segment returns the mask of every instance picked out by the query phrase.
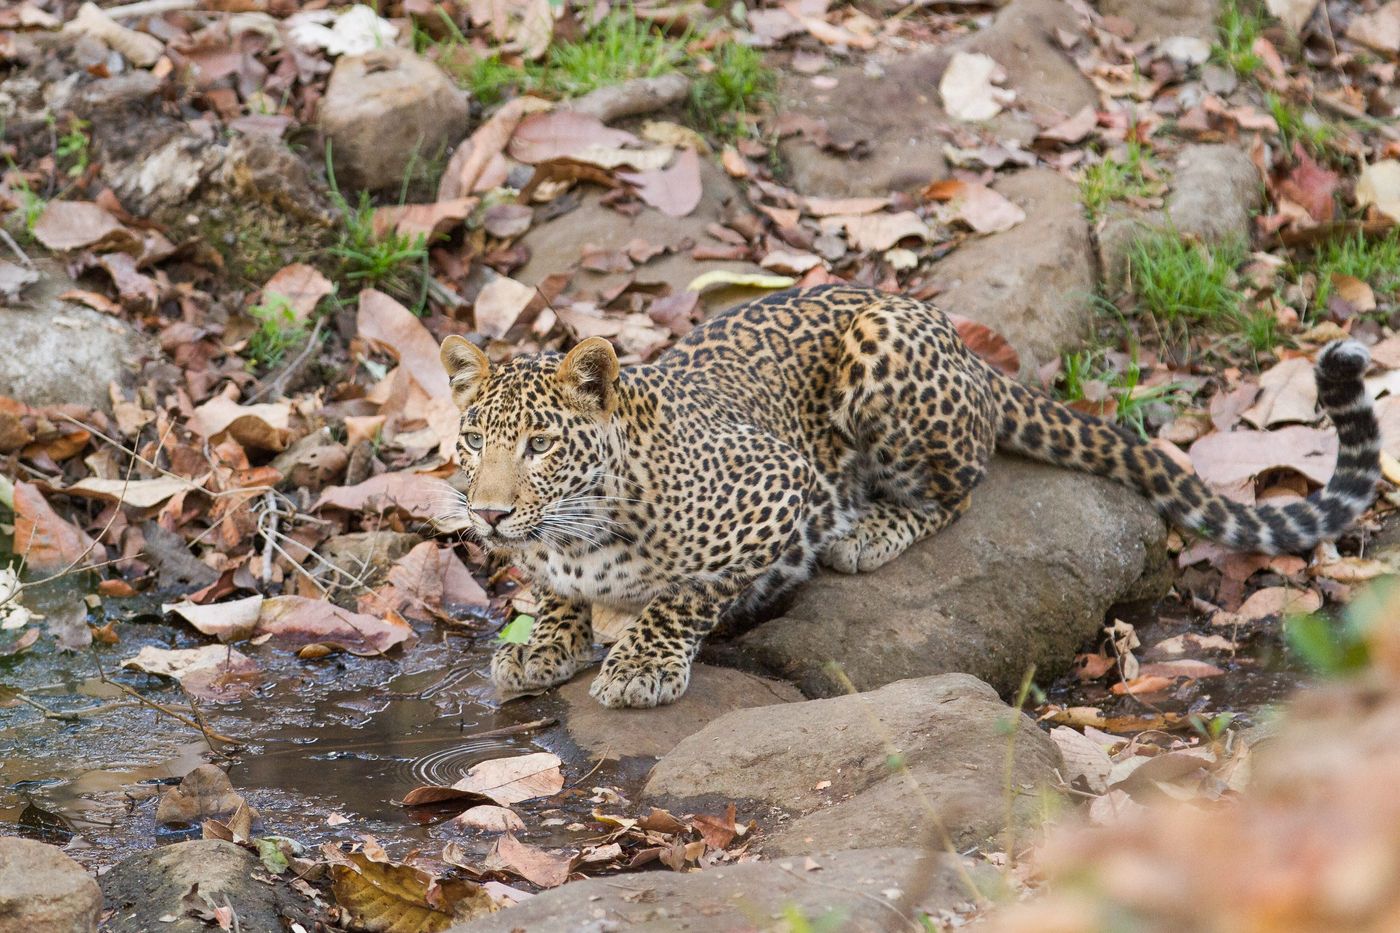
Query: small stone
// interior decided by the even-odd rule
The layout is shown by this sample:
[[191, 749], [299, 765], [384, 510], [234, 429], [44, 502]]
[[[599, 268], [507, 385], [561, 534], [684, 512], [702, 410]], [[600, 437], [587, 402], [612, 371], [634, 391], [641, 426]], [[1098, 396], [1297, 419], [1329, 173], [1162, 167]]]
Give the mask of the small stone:
[[0, 837], [0, 928], [31, 933], [88, 933], [95, 930], [102, 905], [102, 895], [96, 881], [80, 866], [56, 847], [31, 840], [13, 837]]
[[407, 50], [390, 47], [359, 56], [342, 57], [336, 64], [320, 107], [319, 124], [331, 142], [338, 182], [351, 188], [380, 189], [399, 186], [414, 159], [429, 160], [467, 135], [468, 101], [439, 67]]

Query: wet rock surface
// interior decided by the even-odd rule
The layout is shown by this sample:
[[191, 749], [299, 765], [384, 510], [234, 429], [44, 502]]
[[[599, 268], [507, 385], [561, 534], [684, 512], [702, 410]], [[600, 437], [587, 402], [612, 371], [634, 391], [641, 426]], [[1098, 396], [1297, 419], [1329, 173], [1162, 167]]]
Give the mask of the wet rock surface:
[[686, 811], [736, 799], [792, 816], [788, 823], [765, 817], [764, 852], [783, 855], [861, 848], [876, 840], [882, 845], [937, 846], [939, 823], [958, 846], [981, 844], [1003, 830], [1007, 803], [1002, 788], [1008, 741], [1014, 741], [1013, 817], [1019, 824], [1033, 821], [1039, 805], [1037, 788], [1052, 781], [1061, 758], [1053, 742], [1028, 718], [1010, 709], [989, 685], [963, 673], [899, 681], [872, 692], [727, 714], [678, 745], [656, 765], [643, 791], [644, 800]]
[[737, 640], [738, 656], [778, 676], [794, 680], [810, 696], [833, 696], [845, 689], [824, 667], [835, 660], [859, 690], [869, 690], [900, 679], [954, 671], [975, 674], [1006, 694], [1015, 689], [1030, 664], [1037, 664], [1037, 678], [1051, 678], [1068, 667], [1077, 649], [1097, 632], [1110, 604], [1160, 593], [1165, 587], [1165, 525], [1141, 496], [1108, 480], [1007, 457], [994, 459], [988, 478], [973, 493], [973, 507], [960, 520], [874, 573], [848, 577], [824, 571], [800, 589], [784, 615], [757, 627]]
[[22, 933], [89, 933], [96, 930], [102, 903], [102, 896], [97, 884], [81, 867], [56, 847], [32, 840], [0, 836], [0, 929]]
[[355, 188], [382, 189], [400, 185], [413, 160], [429, 160], [467, 135], [467, 99], [438, 66], [404, 49], [383, 48], [362, 56], [345, 56], [337, 62], [319, 112], [320, 127], [331, 142], [338, 181]]
[[934, 267], [933, 280], [943, 288], [935, 300], [942, 309], [985, 323], [1007, 338], [1022, 357], [1023, 371], [1030, 371], [1080, 344], [1091, 326], [1097, 275], [1089, 226], [1080, 207], [1077, 185], [1057, 172], [1035, 168], [999, 179], [993, 188], [1026, 211], [1026, 220], [1006, 232], [969, 240]]
[[1211, 42], [1215, 37], [1215, 24], [1219, 16], [1220, 0], [1101, 0], [1097, 7], [1103, 15], [1120, 17], [1133, 23], [1137, 27], [1133, 35], [1134, 40], [1161, 39], [1177, 36], [1189, 36]]
[[672, 931], [768, 929], [797, 913], [818, 930], [833, 927], [847, 933], [877, 933], [911, 924], [914, 906], [931, 913], [969, 899], [948, 856], [907, 848], [886, 847], [820, 854], [810, 857], [726, 865], [691, 874], [661, 872], [584, 880], [542, 893], [526, 903], [493, 916], [451, 928], [450, 933], [570, 933], [624, 929]]
[[[233, 843], [216, 840], [193, 840], [141, 852], [122, 861], [99, 879], [106, 909], [112, 912], [103, 929], [116, 933], [149, 933], [153, 930], [188, 933], [209, 929], [207, 923], [188, 912], [184, 899], [197, 884], [198, 897], [221, 907], [226, 903], [236, 912], [242, 930], [273, 931], [287, 928], [284, 919], [309, 923], [305, 916], [278, 887], [255, 879], [254, 874], [266, 874], [256, 857]], [[161, 918], [174, 915], [174, 921]]]
[[42, 260], [35, 264], [40, 279], [22, 290], [20, 300], [0, 307], [0, 383], [6, 393], [33, 405], [72, 403], [101, 408], [110, 407], [109, 384], [128, 381], [140, 356], [149, 351], [147, 343], [127, 322], [60, 297], [66, 292], [80, 288], [56, 261]]

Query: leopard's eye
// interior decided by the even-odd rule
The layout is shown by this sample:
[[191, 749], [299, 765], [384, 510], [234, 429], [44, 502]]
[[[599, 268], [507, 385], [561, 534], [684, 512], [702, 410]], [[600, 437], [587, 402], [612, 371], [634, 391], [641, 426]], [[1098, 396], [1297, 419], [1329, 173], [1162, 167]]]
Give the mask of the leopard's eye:
[[554, 445], [554, 439], [544, 435], [537, 435], [530, 439], [529, 444], [529, 451], [535, 454], [541, 454], [549, 450]]
[[484, 445], [484, 436], [478, 432], [468, 432], [463, 435], [463, 440], [468, 449], [475, 451], [480, 451]]

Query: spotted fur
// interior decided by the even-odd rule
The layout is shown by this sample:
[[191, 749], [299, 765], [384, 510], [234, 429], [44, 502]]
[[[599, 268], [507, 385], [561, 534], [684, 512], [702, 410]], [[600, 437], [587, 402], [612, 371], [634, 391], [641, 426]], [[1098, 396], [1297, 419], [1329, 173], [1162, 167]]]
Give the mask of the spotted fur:
[[1333, 343], [1316, 363], [1320, 398], [1337, 429], [1341, 446], [1336, 473], [1325, 489], [1302, 502], [1246, 507], [1221, 497], [1130, 431], [1066, 408], [997, 373], [968, 349], [943, 313], [925, 303], [851, 286], [833, 286], [773, 295], [709, 319], [649, 365], [620, 370], [611, 346], [599, 337], [585, 340], [566, 356], [541, 353], [492, 367], [480, 350], [458, 336], [444, 341], [442, 355], [462, 416], [459, 452], [467, 483], [459, 510], [486, 547], [515, 561], [532, 575], [541, 606], [529, 644], [504, 646], [492, 660], [492, 678], [508, 689], [538, 688], [567, 680], [590, 657], [593, 604], [640, 615], [611, 650], [590, 689], [604, 705], [646, 707], [672, 702], [684, 692], [699, 643], [725, 612], [764, 603], [808, 576], [818, 561], [846, 574], [874, 570], [961, 515], [995, 448], [1114, 478], [1142, 490], [1173, 522], [1239, 549], [1296, 552], [1341, 534], [1369, 504], [1378, 476], [1378, 427], [1360, 380], [1369, 358], [1359, 343]]

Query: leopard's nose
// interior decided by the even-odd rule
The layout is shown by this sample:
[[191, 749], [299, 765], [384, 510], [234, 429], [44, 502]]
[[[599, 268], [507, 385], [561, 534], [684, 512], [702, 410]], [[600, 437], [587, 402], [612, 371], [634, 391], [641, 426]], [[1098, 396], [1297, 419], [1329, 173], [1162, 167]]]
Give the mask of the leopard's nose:
[[505, 518], [514, 512], [514, 508], [505, 510], [493, 509], [473, 509], [476, 515], [480, 517], [488, 526], [495, 528]]

